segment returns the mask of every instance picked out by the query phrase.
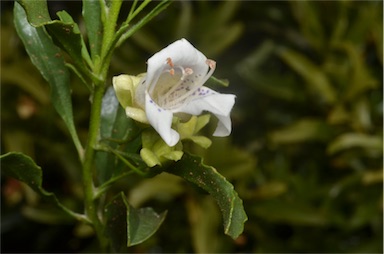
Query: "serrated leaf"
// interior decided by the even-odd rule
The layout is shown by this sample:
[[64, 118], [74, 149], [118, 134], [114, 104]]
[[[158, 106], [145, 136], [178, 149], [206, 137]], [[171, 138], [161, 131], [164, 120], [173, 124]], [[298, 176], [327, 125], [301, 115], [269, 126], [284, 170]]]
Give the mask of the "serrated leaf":
[[226, 180], [223, 176], [219, 174], [215, 168], [203, 164], [202, 158], [185, 153], [184, 154], [183, 158], [165, 171], [179, 176], [190, 182], [195, 184], [206, 191], [211, 194], [218, 204], [222, 213], [225, 233], [235, 239], [243, 232], [245, 222], [248, 218], [244, 210], [243, 203], [239, 197], [232, 184]]
[[44, 29], [45, 28], [36, 28], [28, 23], [24, 9], [17, 3], [15, 3], [14, 10], [14, 21], [17, 32], [24, 44], [27, 52], [30, 57], [32, 62], [38, 69], [42, 75], [48, 82], [51, 88], [51, 100], [56, 110], [62, 118], [67, 126], [77, 149], [80, 153], [82, 149], [80, 142], [78, 138], [73, 119], [72, 105], [70, 93], [70, 75], [59, 49], [53, 43], [51, 39]]
[[126, 199], [123, 193], [119, 193], [107, 206], [105, 212], [107, 220], [106, 233], [111, 238], [113, 250], [118, 252], [126, 250], [128, 247], [142, 243], [155, 233], [165, 219], [166, 213], [158, 214], [151, 208], [144, 208], [136, 209], [131, 206]]
[[25, 183], [35, 191], [41, 195], [46, 200], [54, 204], [67, 214], [78, 219], [86, 219], [83, 217], [75, 213], [62, 205], [58, 200], [54, 193], [48, 192], [42, 188], [42, 171], [40, 167], [29, 157], [21, 153], [12, 152], [0, 156], [1, 168], [1, 172], [6, 175], [13, 178]]

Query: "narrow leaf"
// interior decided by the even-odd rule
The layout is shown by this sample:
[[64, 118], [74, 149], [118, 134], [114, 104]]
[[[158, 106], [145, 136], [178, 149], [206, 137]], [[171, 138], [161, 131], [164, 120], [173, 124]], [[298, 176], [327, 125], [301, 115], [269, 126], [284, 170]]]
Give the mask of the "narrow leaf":
[[368, 149], [380, 152], [380, 150], [382, 154], [383, 145], [382, 142], [382, 137], [370, 135], [359, 133], [345, 133], [336, 138], [333, 142], [331, 142], [327, 148], [327, 152], [330, 154], [334, 154], [341, 151], [353, 148], [361, 148]]
[[327, 103], [332, 104], [336, 101], [337, 95], [335, 90], [325, 73], [314, 63], [303, 55], [299, 53], [289, 49], [280, 49], [278, 53], [281, 58], [307, 82], [308, 88], [323, 99]]
[[77, 219], [81, 220], [85, 220], [85, 216], [77, 214], [65, 207], [60, 203], [54, 194], [43, 189], [42, 184], [42, 171], [40, 167], [29, 157], [21, 153], [12, 152], [0, 156], [1, 168], [1, 172], [8, 176], [16, 179], [25, 183], [35, 191], [41, 195], [42, 195], [45, 200], [54, 204], [58, 207], [68, 215]]
[[233, 185], [229, 182], [212, 167], [203, 164], [201, 157], [190, 155], [185, 152], [182, 159], [166, 170], [168, 172], [179, 176], [190, 182], [195, 184], [206, 191], [211, 194], [218, 204], [222, 213], [224, 224], [224, 232], [235, 240], [243, 231], [245, 222], [248, 219], [243, 207], [243, 203], [234, 189]]
[[116, 34], [114, 39], [117, 40], [112, 43], [115, 44], [116, 42], [116, 47], [120, 46], [122, 43], [138, 30], [144, 26], [146, 24], [153, 18], [168, 7], [171, 2], [168, 0], [163, 0], [142, 19], [134, 25], [128, 30], [128, 24], [126, 24], [119, 29]]
[[83, 0], [83, 13], [82, 11], [87, 32], [92, 59], [95, 59], [96, 55], [100, 55], [102, 36], [101, 10], [100, 1], [98, 0]]
[[151, 208], [144, 208], [136, 209], [129, 205], [123, 193], [120, 193], [108, 204], [105, 211], [107, 220], [106, 232], [109, 236], [111, 238], [113, 250], [118, 252], [121, 251], [126, 251], [126, 247], [128, 247], [142, 243], [155, 233], [165, 219], [166, 213], [158, 214]]
[[69, 73], [59, 49], [54, 45], [51, 39], [44, 29], [45, 28], [35, 28], [28, 23], [24, 9], [16, 2], [14, 8], [14, 21], [17, 32], [24, 44], [27, 52], [30, 57], [32, 62], [38, 69], [44, 78], [47, 80], [51, 87], [51, 100], [56, 110], [64, 121], [68, 128], [79, 154], [82, 154], [82, 147], [78, 138], [73, 119], [72, 105], [70, 93], [70, 77]]
[[323, 121], [313, 118], [304, 118], [287, 126], [278, 130], [271, 131], [268, 136], [270, 141], [275, 144], [289, 144], [305, 142], [305, 143], [315, 141], [327, 141], [331, 137], [332, 131], [330, 127]]

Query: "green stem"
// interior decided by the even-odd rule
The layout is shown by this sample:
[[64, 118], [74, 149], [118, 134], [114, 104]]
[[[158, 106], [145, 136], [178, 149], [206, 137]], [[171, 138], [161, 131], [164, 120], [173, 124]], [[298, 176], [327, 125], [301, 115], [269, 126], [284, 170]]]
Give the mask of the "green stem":
[[98, 215], [97, 206], [94, 200], [94, 194], [95, 188], [93, 182], [93, 164], [95, 152], [94, 148], [97, 144], [99, 136], [101, 110], [102, 100], [104, 93], [104, 84], [98, 84], [95, 88], [92, 100], [91, 112], [88, 139], [85, 154], [83, 166], [83, 183], [85, 199], [85, 213], [88, 218], [92, 223], [97, 234], [100, 244], [102, 250], [105, 250], [108, 244], [107, 240], [104, 236], [103, 227], [100, 219]]

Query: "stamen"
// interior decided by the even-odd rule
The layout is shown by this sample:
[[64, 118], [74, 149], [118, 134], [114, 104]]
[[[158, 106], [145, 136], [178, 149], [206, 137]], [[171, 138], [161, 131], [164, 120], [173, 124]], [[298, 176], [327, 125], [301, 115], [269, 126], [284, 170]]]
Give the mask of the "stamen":
[[170, 75], [174, 76], [175, 72], [175, 70], [173, 68], [169, 70]]
[[[179, 88], [182, 84], [184, 80], [184, 78], [188, 75], [192, 74], [193, 72], [194, 71], [190, 68], [186, 68], [184, 69], [180, 66], [176, 66], [181, 70], [182, 74], [182, 75], [179, 81], [169, 90], [162, 96], [167, 97]], [[174, 75], [171, 72], [169, 73], [172, 75]], [[172, 68], [171, 70], [173, 70]]]
[[211, 69], [215, 69], [216, 67], [216, 62], [214, 60], [208, 59], [207, 58], [206, 62], [210, 68]]
[[201, 84], [204, 84], [213, 73], [215, 70], [216, 66], [216, 62], [214, 60], [208, 59], [207, 58], [206, 63], [209, 67], [210, 68], [209, 72], [205, 75], [201, 81]]
[[167, 64], [171, 67], [172, 67], [173, 69], [174, 65], [171, 58], [169, 56], [166, 60]]
[[[199, 83], [199, 84], [203, 85], [213, 73], [216, 67], [216, 62], [213, 60], [207, 59], [206, 62], [210, 69], [209, 71], [202, 79]], [[179, 103], [180, 103], [185, 100], [190, 96], [197, 90], [193, 89], [189, 91], [176, 98], [172, 101], [172, 104], [176, 105]], [[185, 72], [187, 72], [187, 69], [191, 69], [186, 67]], [[205, 94], [198, 94], [202, 96], [207, 95]], [[168, 92], [167, 95], [169, 94]]]
[[193, 74], [193, 70], [190, 68], [186, 68], [184, 69], [185, 73], [185, 74], [189, 75]]

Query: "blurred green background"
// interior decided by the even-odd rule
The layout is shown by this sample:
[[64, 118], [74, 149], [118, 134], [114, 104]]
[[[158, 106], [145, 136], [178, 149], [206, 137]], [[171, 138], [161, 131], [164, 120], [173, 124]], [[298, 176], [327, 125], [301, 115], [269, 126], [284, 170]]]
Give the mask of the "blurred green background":
[[[367, 252], [383, 253], [383, 147], [382, 143], [383, 117], [383, 5], [382, 1], [183, 1], [176, 1], [116, 51], [110, 69], [109, 86], [112, 76], [124, 73], [135, 75], [146, 71], [145, 62], [151, 55], [177, 39], [185, 37], [209, 58], [217, 61], [215, 77], [230, 80], [230, 87], [214, 87], [222, 92], [237, 94], [237, 100], [232, 114], [233, 132], [229, 138], [215, 138], [211, 149], [194, 151], [203, 155], [207, 164], [214, 166], [233, 183], [243, 201], [249, 218], [244, 233], [235, 241], [223, 234], [220, 213], [215, 203], [209, 196], [174, 176], [162, 174], [150, 179], [134, 176], [120, 182], [116, 188], [126, 192], [131, 203], [136, 206], [151, 206], [160, 211], [168, 209], [168, 216], [158, 232], [145, 243], [131, 248], [132, 252], [248, 252], [256, 253], [279, 252]], [[15, 31], [12, 20], [13, 2], [1, 2], [1, 153], [20, 151], [32, 157], [43, 168], [45, 189], [56, 193], [62, 202], [75, 209], [82, 209], [82, 203], [80, 163], [65, 126], [50, 104], [49, 87], [30, 61]], [[97, 252], [94, 235], [85, 225], [64, 221], [29, 188], [10, 178], [1, 177], [1, 252]], [[89, 95], [87, 90], [73, 74], [72, 91], [76, 125], [82, 140], [86, 139], [89, 111]], [[53, 1], [48, 3], [53, 17], [55, 12], [65, 8], [83, 27], [80, 1]], [[122, 10], [128, 12], [131, 2], [125, 1]]]

